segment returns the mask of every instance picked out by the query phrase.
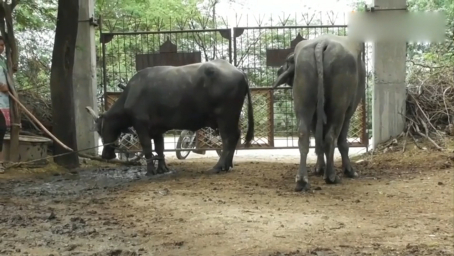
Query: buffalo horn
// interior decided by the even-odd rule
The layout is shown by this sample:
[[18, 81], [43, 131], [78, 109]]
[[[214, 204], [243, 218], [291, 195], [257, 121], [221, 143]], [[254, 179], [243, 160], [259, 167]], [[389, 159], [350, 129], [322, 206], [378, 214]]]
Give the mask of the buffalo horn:
[[86, 109], [93, 117], [94, 118], [96, 119], [99, 118], [99, 117], [93, 109], [89, 106], [87, 106]]

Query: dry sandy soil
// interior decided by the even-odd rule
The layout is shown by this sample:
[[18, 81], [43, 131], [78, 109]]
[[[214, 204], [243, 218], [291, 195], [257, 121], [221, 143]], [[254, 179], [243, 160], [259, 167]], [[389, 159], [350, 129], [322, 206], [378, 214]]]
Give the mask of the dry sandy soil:
[[169, 166], [176, 172], [159, 177], [146, 178], [140, 167], [93, 168], [71, 173], [58, 171], [14, 170], [0, 176], [0, 255], [96, 255], [100, 256], [151, 255], [210, 255], [261, 255], [265, 256], [302, 255], [330, 256], [335, 255], [454, 255], [453, 152], [437, 153], [418, 151], [403, 154], [399, 152], [367, 157], [355, 165], [362, 175], [358, 180], [344, 179], [341, 185], [326, 185], [320, 177], [310, 176], [313, 192], [293, 193], [295, 175], [298, 165], [298, 159], [270, 162], [237, 160], [234, 171], [218, 175], [205, 173], [214, 163], [216, 159], [169, 160]]

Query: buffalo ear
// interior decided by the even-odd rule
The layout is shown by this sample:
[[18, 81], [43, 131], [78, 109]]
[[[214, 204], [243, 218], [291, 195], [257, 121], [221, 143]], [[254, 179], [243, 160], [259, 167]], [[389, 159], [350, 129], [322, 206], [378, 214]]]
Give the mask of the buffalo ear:
[[117, 86], [122, 90], [124, 91], [126, 88], [127, 87], [123, 84], [119, 83]]
[[279, 76], [283, 73], [285, 68], [283, 68], [287, 65], [283, 65], [278, 69], [277, 74]]
[[289, 80], [293, 80], [293, 78], [291, 76], [295, 75], [294, 74], [295, 67], [294, 54], [292, 54], [287, 57], [286, 64], [279, 69], [278, 71], [278, 75], [279, 75], [277, 79], [273, 85], [273, 89], [284, 83], [288, 82]]

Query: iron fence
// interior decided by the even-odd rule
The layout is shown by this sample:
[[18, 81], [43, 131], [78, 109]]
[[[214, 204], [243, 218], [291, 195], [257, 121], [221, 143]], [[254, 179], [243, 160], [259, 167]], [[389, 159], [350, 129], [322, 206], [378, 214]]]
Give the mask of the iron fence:
[[[288, 86], [273, 91], [270, 87], [277, 77], [277, 70], [284, 62], [286, 57], [300, 41], [310, 39], [326, 33], [346, 35], [347, 27], [343, 18], [343, 24], [336, 25], [333, 12], [328, 12], [327, 24], [323, 23], [325, 18], [321, 15], [302, 14], [299, 22], [297, 18], [278, 19], [278, 25], [273, 24], [273, 19], [258, 18], [254, 26], [238, 26], [230, 27], [226, 24], [221, 28], [210, 28], [206, 20], [175, 20], [167, 23], [169, 28], [165, 29], [162, 20], [151, 24], [130, 20], [120, 25], [118, 19], [114, 22], [103, 20], [100, 32], [99, 70], [104, 98], [103, 108], [107, 109], [118, 96], [117, 87], [119, 83], [125, 84], [140, 69], [151, 66], [162, 65], [173, 65], [178, 66], [192, 63], [203, 62], [218, 58], [226, 59], [247, 74], [251, 88], [255, 119], [255, 137], [252, 144], [252, 149], [257, 148], [269, 149], [296, 148], [298, 143], [296, 120], [293, 108], [293, 94]], [[349, 135], [350, 146], [367, 147], [369, 142], [368, 129], [370, 125], [368, 118], [370, 96], [367, 92], [365, 101], [361, 102], [352, 120]], [[213, 135], [211, 129], [205, 128], [198, 131], [197, 142], [198, 150], [212, 150], [220, 148], [220, 138]], [[165, 151], [174, 151], [181, 131], [173, 130], [165, 134]], [[242, 143], [247, 129], [247, 119], [241, 119]], [[365, 46], [365, 61], [368, 61], [368, 46]], [[243, 111], [247, 113], [245, 104]]]

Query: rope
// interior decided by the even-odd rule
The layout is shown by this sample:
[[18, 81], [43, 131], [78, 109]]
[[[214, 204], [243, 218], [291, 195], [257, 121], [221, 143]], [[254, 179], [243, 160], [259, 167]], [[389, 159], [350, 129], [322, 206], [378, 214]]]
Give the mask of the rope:
[[[5, 169], [7, 169], [20, 166], [21, 165], [36, 162], [66, 155], [71, 154], [76, 154], [81, 155], [79, 156], [84, 157], [83, 155], [77, 154], [79, 153], [83, 151], [85, 151], [109, 145], [114, 144], [117, 142], [115, 140], [114, 142], [108, 143], [101, 145], [96, 146], [87, 148], [80, 150], [71, 152], [67, 152], [55, 155], [48, 156], [44, 158], [36, 159], [28, 161], [22, 162], [17, 162], [7, 166], [5, 166]], [[147, 163], [149, 163], [156, 160], [160, 160], [163, 159], [163, 158], [153, 154], [151, 159], [146, 159]], [[119, 150], [123, 153], [127, 153], [126, 149], [119, 148]], [[137, 159], [141, 158], [143, 154], [141, 154], [141, 156]], [[135, 158], [130, 158], [133, 159]]]
[[97, 148], [116, 143], [114, 142], [110, 142], [112, 143], [107, 143], [103, 145], [99, 145], [97, 146], [91, 147], [76, 151], [72, 152], [67, 152], [55, 155], [48, 156], [44, 158], [36, 159], [28, 161], [14, 163], [11, 165], [6, 166], [5, 169], [10, 169], [8, 168], [16, 167], [21, 165], [39, 161], [46, 160], [52, 158], [58, 157], [70, 154], [80, 153], [80, 152], [88, 150]]

